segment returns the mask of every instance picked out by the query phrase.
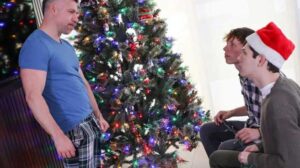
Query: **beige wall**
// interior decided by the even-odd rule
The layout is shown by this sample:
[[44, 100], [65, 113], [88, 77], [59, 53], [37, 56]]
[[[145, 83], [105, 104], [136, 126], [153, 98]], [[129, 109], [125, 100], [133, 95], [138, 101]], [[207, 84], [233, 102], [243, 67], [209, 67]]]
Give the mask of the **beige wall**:
[[[300, 22], [296, 15], [300, 8], [300, 0], [184, 0], [156, 0], [157, 7], [161, 9], [161, 17], [167, 19], [168, 27], [168, 35], [175, 38], [174, 50], [182, 54], [184, 62], [189, 68], [191, 79], [196, 86], [199, 92], [199, 96], [203, 99], [205, 108], [212, 110], [212, 116], [219, 110], [234, 108], [243, 104], [243, 100], [240, 91], [240, 87], [237, 75], [238, 74], [234, 67], [226, 64], [223, 57], [223, 47], [225, 43], [222, 39], [227, 32], [233, 28], [245, 26], [255, 29], [265, 26], [269, 21], [273, 21], [278, 24], [289, 38], [296, 42], [296, 46], [300, 46], [298, 42], [299, 40], [299, 35], [297, 31], [297, 26]], [[299, 74], [300, 70], [299, 65], [299, 47], [297, 47], [295, 52], [285, 64], [282, 71], [288, 76], [294, 79], [299, 83], [300, 79]]]

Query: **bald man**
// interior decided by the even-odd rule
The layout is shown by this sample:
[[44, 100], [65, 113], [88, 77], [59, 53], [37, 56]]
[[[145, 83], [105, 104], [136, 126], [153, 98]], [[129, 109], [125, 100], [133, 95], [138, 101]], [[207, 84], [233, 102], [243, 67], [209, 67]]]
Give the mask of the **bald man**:
[[51, 137], [54, 142], [57, 152], [63, 159], [65, 167], [82, 167], [91, 168], [98, 167], [100, 163], [99, 135], [101, 130], [106, 131], [109, 126], [99, 110], [91, 89], [80, 68], [78, 59], [74, 49], [68, 42], [60, 38], [61, 34], [68, 34], [73, 30], [78, 21], [79, 14], [76, 0], [43, 0], [43, 8], [44, 18], [40, 28], [36, 30], [28, 37], [21, 50], [19, 59], [19, 63], [21, 70], [21, 77], [26, 96], [26, 100], [35, 118], [43, 128]]

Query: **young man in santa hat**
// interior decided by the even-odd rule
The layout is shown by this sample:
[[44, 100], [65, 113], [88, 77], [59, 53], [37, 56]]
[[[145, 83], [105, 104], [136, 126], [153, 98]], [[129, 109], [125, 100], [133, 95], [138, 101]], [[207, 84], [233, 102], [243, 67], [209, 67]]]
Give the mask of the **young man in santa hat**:
[[257, 144], [246, 147], [243, 152], [221, 150], [214, 152], [210, 158], [210, 164], [211, 168], [230, 168], [239, 167], [243, 164], [259, 168], [293, 168], [297, 165], [300, 165], [300, 116], [300, 88], [295, 82], [279, 74], [279, 70], [294, 50], [295, 46], [272, 21], [271, 23], [257, 31], [246, 38], [247, 43], [242, 50], [241, 54], [238, 58], [239, 62], [236, 67], [241, 75], [248, 78], [253, 81], [256, 86], [260, 89], [263, 97], [263, 101], [261, 109], [261, 128], [262, 144]]

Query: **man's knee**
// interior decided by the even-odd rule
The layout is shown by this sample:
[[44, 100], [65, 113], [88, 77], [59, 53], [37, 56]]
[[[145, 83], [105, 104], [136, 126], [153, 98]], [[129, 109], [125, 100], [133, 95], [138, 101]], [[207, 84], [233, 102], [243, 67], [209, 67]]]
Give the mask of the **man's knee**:
[[232, 139], [225, 141], [220, 144], [218, 148], [218, 150], [227, 150], [242, 151], [244, 148], [244, 146], [243, 146], [239, 143], [237, 139]]
[[224, 155], [224, 151], [218, 150], [214, 152], [209, 156], [209, 163], [211, 168], [216, 168], [220, 167], [220, 163], [221, 163], [224, 161], [222, 160], [224, 156], [222, 155]]
[[223, 142], [222, 141], [218, 148], [218, 150], [234, 150], [235, 146], [235, 140], [231, 139]]
[[216, 151], [212, 153], [209, 157], [209, 164], [211, 168], [217, 168], [218, 158], [219, 160], [218, 155], [218, 153], [217, 152], [219, 151]]
[[201, 126], [200, 133], [201, 138], [202, 138], [207, 135], [211, 133], [209, 132], [212, 132], [214, 128], [215, 127], [216, 127], [215, 123], [211, 122], [207, 123], [206, 123]]
[[221, 150], [217, 150], [210, 155], [209, 159], [209, 163], [211, 168], [231, 167], [239, 167], [240, 165], [237, 158], [238, 156], [238, 152], [236, 151]]

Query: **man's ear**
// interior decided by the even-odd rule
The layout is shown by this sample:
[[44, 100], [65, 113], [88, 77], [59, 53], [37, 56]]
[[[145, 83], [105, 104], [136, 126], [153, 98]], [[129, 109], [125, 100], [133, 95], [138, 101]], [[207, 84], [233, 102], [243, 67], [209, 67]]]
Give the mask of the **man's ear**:
[[263, 66], [263, 65], [268, 63], [268, 62], [265, 56], [260, 54], [257, 56], [259, 60], [259, 64], [257, 65], [262, 66]]
[[49, 9], [50, 13], [55, 14], [56, 13], [58, 8], [57, 3], [53, 2], [54, 3], [49, 4]]

